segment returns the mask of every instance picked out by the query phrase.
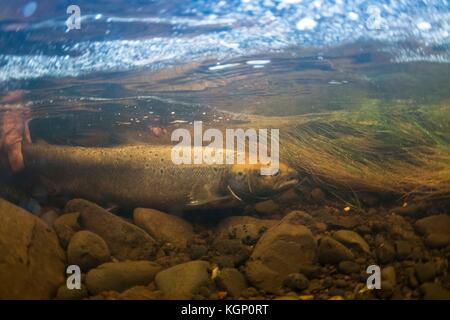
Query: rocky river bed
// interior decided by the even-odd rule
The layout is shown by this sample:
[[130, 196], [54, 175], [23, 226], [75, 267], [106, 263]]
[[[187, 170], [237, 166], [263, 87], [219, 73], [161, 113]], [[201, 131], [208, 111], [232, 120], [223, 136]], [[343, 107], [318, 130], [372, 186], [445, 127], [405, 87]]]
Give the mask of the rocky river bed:
[[[129, 215], [114, 213], [86, 200], [78, 199], [69, 200], [63, 207], [42, 206], [33, 214], [5, 200], [0, 198], [0, 297], [4, 299], [284, 299], [296, 300], [329, 299], [335, 300], [360, 299], [450, 299], [450, 219], [447, 201], [404, 203], [395, 201], [387, 207], [374, 195], [360, 196], [361, 206], [357, 208], [329, 200], [328, 194], [316, 187], [306, 190], [291, 190], [274, 199], [251, 205], [213, 219], [214, 212], [205, 212], [202, 217], [194, 216], [180, 217], [152, 209], [137, 208]], [[77, 265], [81, 270], [81, 289], [68, 290], [66, 283], [68, 265]], [[367, 268], [374, 265], [379, 266], [381, 271], [381, 289], [370, 290], [366, 283], [368, 277]]]

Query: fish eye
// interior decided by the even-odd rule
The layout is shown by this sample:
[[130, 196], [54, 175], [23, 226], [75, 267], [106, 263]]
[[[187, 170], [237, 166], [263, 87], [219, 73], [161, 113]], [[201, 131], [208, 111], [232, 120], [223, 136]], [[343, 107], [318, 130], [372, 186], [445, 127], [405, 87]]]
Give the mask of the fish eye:
[[241, 171], [239, 171], [238, 174], [238, 176], [243, 176], [244, 173]]

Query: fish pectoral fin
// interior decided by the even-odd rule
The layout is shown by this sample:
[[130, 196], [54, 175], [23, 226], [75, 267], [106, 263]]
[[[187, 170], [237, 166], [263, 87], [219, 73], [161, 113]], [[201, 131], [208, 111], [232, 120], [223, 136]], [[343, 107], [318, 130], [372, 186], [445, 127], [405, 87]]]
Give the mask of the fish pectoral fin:
[[228, 196], [222, 196], [220, 197], [216, 197], [214, 198], [212, 197], [208, 199], [198, 200], [192, 200], [187, 206], [192, 209], [195, 208], [199, 208], [207, 206], [220, 206], [220, 204], [224, 204], [228, 202], [232, 198]]
[[227, 188], [230, 193], [232, 196], [232, 197], [241, 202], [243, 202], [243, 200], [232, 190], [231, 186], [228, 185]]
[[188, 203], [188, 207], [195, 208], [204, 206], [209, 205], [217, 205], [223, 202], [230, 200], [230, 196], [228, 195], [224, 196], [220, 195], [214, 193], [212, 188], [208, 185], [201, 184], [203, 185], [198, 185], [194, 186], [190, 194], [190, 202]]

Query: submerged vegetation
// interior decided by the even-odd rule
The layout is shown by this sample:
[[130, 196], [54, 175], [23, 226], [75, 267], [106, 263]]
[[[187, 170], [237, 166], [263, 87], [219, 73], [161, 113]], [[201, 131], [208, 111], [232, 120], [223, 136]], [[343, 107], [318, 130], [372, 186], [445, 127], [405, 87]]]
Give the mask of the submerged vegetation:
[[388, 105], [378, 100], [369, 100], [357, 110], [343, 111], [336, 111], [324, 114], [316, 114], [293, 117], [266, 119], [262, 118], [253, 118], [253, 122], [281, 128], [280, 157], [301, 172], [320, 180], [331, 188], [355, 191], [372, 191], [399, 194], [405, 196], [411, 194], [427, 198], [447, 198], [450, 192], [450, 150], [449, 146], [450, 128], [450, 106], [446, 104], [419, 106], [413, 106], [404, 102], [398, 102], [394, 105]]

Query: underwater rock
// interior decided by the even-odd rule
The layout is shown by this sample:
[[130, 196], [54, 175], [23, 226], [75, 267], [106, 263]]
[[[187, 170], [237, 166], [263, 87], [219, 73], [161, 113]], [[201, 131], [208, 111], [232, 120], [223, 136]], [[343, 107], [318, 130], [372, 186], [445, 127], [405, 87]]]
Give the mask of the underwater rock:
[[121, 292], [132, 287], [142, 285], [147, 285], [151, 283], [156, 275], [162, 268], [161, 266], [153, 262], [147, 261], [125, 261], [121, 262], [109, 262], [101, 265], [96, 268], [89, 271], [86, 277], [86, 283], [89, 293], [93, 294], [97, 294], [104, 291], [114, 291]]
[[51, 210], [44, 213], [40, 216], [41, 219], [46, 222], [48, 226], [53, 228], [54, 223], [58, 218], [59, 216], [57, 212], [53, 210]]
[[377, 259], [378, 262], [382, 264], [388, 264], [392, 262], [395, 258], [396, 254], [395, 248], [390, 242], [384, 241], [376, 248], [375, 252]]
[[311, 280], [312, 279], [319, 277], [321, 272], [321, 268], [319, 265], [309, 264], [300, 264], [298, 268], [299, 273], [303, 274]]
[[189, 249], [190, 249], [190, 255], [192, 259], [193, 260], [197, 260], [201, 258], [206, 255], [208, 251], [208, 247], [204, 245], [192, 244]]
[[418, 220], [415, 225], [417, 229], [420, 233], [425, 235], [432, 234], [450, 234], [450, 216], [444, 214], [440, 214], [442, 215], [437, 215], [431, 216]]
[[226, 291], [228, 295], [234, 298], [238, 298], [241, 296], [241, 292], [248, 287], [246, 280], [243, 274], [238, 270], [234, 268], [225, 268], [221, 270], [219, 275], [216, 279], [217, 284], [220, 289]]
[[55, 221], [53, 227], [58, 236], [61, 246], [66, 249], [72, 236], [77, 232], [81, 230], [81, 227], [78, 221], [80, 214], [76, 212], [77, 213], [67, 213], [60, 216]]
[[81, 283], [81, 288], [79, 289], [68, 289], [67, 285], [63, 283], [58, 289], [55, 299], [58, 300], [80, 300], [84, 299], [88, 297], [88, 291], [85, 285]]
[[220, 257], [226, 257], [233, 263], [232, 267], [241, 265], [249, 258], [250, 254], [250, 248], [246, 246], [238, 239], [224, 239], [215, 243], [213, 248], [216, 254]]
[[426, 217], [415, 222], [415, 226], [418, 232], [422, 234], [425, 238], [424, 242], [428, 246], [432, 248], [440, 248], [445, 247], [450, 244], [450, 216], [444, 214]]
[[145, 286], [137, 286], [129, 289], [119, 294], [118, 299], [121, 300], [154, 300], [161, 299], [162, 297], [162, 292], [158, 291], [151, 290], [149, 287]]
[[19, 205], [20, 205], [20, 207], [24, 209], [28, 212], [36, 216], [40, 216], [42, 212], [42, 208], [38, 201], [36, 199], [27, 197], [27, 198], [22, 200]]
[[318, 204], [322, 204], [325, 200], [325, 195], [323, 191], [319, 188], [315, 188], [311, 191], [310, 196], [311, 200], [316, 203]]
[[264, 219], [260, 219], [249, 216], [232, 216], [227, 218], [226, 218], [220, 222], [215, 231], [216, 236], [215, 239], [217, 241], [224, 239], [229, 238], [230, 234], [234, 227], [241, 225], [254, 225], [260, 234], [264, 233], [268, 229], [278, 223], [278, 220]]
[[345, 246], [339, 242], [329, 237], [324, 237], [319, 240], [318, 256], [318, 260], [322, 265], [329, 264], [337, 264], [342, 261], [349, 260], [351, 261], [354, 260], [354, 256], [350, 249]]
[[341, 261], [338, 265], [338, 270], [342, 273], [348, 275], [355, 274], [361, 272], [362, 270], [361, 266], [357, 263], [352, 261]]
[[410, 223], [406, 221], [406, 219], [401, 216], [393, 214], [394, 215], [389, 215], [386, 219], [388, 230], [392, 237], [398, 239], [406, 240], [416, 244], [416, 245], [421, 244], [420, 238], [416, 235], [413, 228]]
[[269, 216], [278, 213], [279, 207], [279, 205], [272, 200], [265, 200], [267, 201], [260, 202], [256, 204], [255, 205], [254, 207], [256, 212], [261, 215], [265, 216]]
[[106, 243], [101, 237], [94, 233], [89, 231], [84, 230], [78, 232], [73, 235], [69, 243], [67, 250], [68, 263], [71, 265], [78, 265], [83, 272], [86, 272], [93, 268], [97, 267], [98, 265], [111, 261], [110, 252]]
[[330, 229], [354, 229], [363, 222], [361, 218], [353, 216], [338, 216], [330, 215], [324, 220], [327, 224]]
[[247, 245], [254, 245], [259, 239], [261, 235], [262, 235], [260, 231], [262, 231], [254, 224], [238, 224], [240, 225], [235, 225], [231, 227], [230, 226], [229, 233], [230, 238], [235, 239], [239, 239], [243, 243]]
[[66, 203], [65, 212], [80, 212], [80, 224], [83, 228], [98, 234], [107, 243], [112, 255], [119, 260], [150, 260], [154, 258], [158, 248], [155, 240], [147, 233], [142, 229], [109, 212], [95, 204], [85, 200], [79, 199], [75, 199]]
[[283, 282], [283, 285], [288, 288], [295, 291], [302, 291], [308, 288], [309, 286], [309, 282], [308, 278], [304, 275], [299, 273], [292, 273], [287, 276]]
[[311, 263], [315, 260], [317, 247], [316, 241], [310, 230], [306, 227], [298, 223], [299, 221], [298, 212], [292, 212], [280, 221], [280, 223], [269, 229], [261, 238], [256, 245], [249, 261], [246, 267], [246, 275], [252, 285], [268, 292], [276, 293], [281, 288], [283, 281], [289, 274], [297, 272], [300, 264]]
[[420, 288], [420, 290], [423, 295], [423, 299], [426, 300], [450, 300], [450, 291], [435, 283], [424, 283]]
[[378, 196], [376, 194], [372, 193], [362, 193], [358, 194], [358, 199], [367, 206], [372, 207], [372, 208], [379, 205], [380, 204], [380, 200]]
[[397, 260], [401, 261], [406, 259], [410, 256], [412, 252], [412, 248], [411, 244], [407, 241], [403, 240], [399, 240], [395, 242], [396, 254], [396, 256]]
[[333, 238], [350, 248], [356, 248], [366, 253], [370, 254], [370, 250], [369, 246], [365, 240], [358, 234], [355, 232], [348, 230], [338, 230], [340, 231], [336, 231], [333, 235]]
[[201, 287], [211, 284], [210, 276], [208, 270], [210, 266], [209, 262], [197, 260], [177, 265], [168, 269], [162, 271], [157, 274], [155, 278], [155, 283], [158, 289], [162, 291], [166, 299], [191, 299], [198, 291]]
[[1, 259], [0, 268], [0, 299], [51, 299], [56, 293], [57, 289], [65, 280], [65, 254], [59, 244], [56, 234], [39, 218], [0, 198], [0, 255]]
[[398, 207], [391, 210], [391, 212], [402, 216], [413, 217], [420, 217], [424, 215], [426, 211], [427, 206], [428, 207], [426, 203], [414, 203], [416, 204], [411, 204], [404, 206]]
[[393, 266], [389, 266], [384, 268], [381, 270], [381, 279], [390, 283], [393, 288], [397, 283], [397, 280], [396, 271], [394, 267]]
[[424, 242], [427, 247], [434, 249], [438, 249], [443, 248], [449, 245], [450, 243], [450, 235], [440, 234], [430, 234], [425, 238]]
[[301, 195], [293, 188], [284, 192], [275, 198], [275, 202], [281, 205], [291, 204], [295, 204], [299, 203], [301, 199]]
[[185, 249], [188, 242], [192, 240], [194, 237], [193, 229], [190, 223], [176, 216], [167, 214], [157, 210], [139, 208], [134, 210], [133, 217], [135, 224], [149, 233], [155, 240], [166, 243], [170, 243], [180, 249]]
[[437, 270], [436, 265], [432, 262], [428, 262], [424, 263], [420, 263], [416, 264], [415, 269], [416, 274], [417, 278], [420, 282], [420, 283], [431, 282], [434, 280], [437, 274]]

